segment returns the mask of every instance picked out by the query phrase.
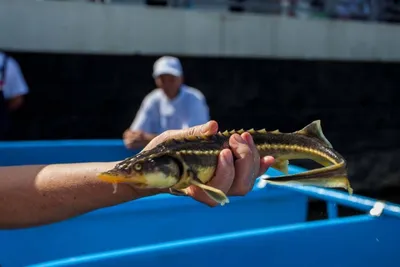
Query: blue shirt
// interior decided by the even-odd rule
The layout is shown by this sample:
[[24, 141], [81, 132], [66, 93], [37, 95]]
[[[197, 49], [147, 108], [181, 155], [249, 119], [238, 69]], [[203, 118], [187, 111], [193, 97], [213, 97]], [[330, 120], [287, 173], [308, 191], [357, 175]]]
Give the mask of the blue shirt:
[[[17, 63], [15, 59], [9, 56], [7, 60], [7, 66], [5, 76], [5, 82], [2, 93], [3, 93], [5, 99], [10, 99], [18, 96], [27, 94], [29, 90], [20, 68], [19, 64]], [[4, 53], [0, 52], [0, 70], [3, 66], [4, 60]], [[0, 80], [4, 79], [0, 76]]]
[[167, 130], [176, 129], [182, 129], [206, 123], [209, 119], [209, 109], [204, 96], [200, 91], [192, 87], [186, 85], [182, 85], [180, 92], [177, 97], [171, 100], [165, 95], [162, 89], [158, 88], [154, 90], [144, 98], [133, 122], [130, 127], [131, 131], [140, 130], [155, 134], [159, 134]]
[[[3, 139], [8, 131], [10, 126], [10, 122], [9, 113], [6, 100], [9, 100], [15, 97], [27, 94], [29, 90], [21, 71], [20, 67], [16, 60], [10, 56], [7, 56], [6, 64], [4, 67], [5, 59], [5, 54], [0, 51], [0, 139]], [[5, 74], [3, 72], [5, 66]]]

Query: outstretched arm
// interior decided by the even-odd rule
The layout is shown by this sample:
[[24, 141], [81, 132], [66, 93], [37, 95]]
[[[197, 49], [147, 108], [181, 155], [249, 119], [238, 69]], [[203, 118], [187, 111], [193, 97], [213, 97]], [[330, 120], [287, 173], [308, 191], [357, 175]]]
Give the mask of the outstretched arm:
[[18, 228], [46, 224], [63, 220], [100, 208], [114, 205], [142, 197], [148, 196], [157, 193], [154, 191], [138, 191], [126, 185], [119, 185], [117, 191], [114, 195], [112, 185], [100, 181], [96, 176], [97, 173], [112, 168], [116, 162], [98, 163], [59, 164], [49, 165], [40, 165], [0, 167], [0, 228]]
[[[111, 185], [97, 178], [97, 173], [112, 169], [117, 162], [97, 162], [93, 163], [59, 164], [0, 167], [0, 229], [20, 228], [47, 224], [64, 220], [101, 208], [115, 205], [139, 198], [169, 192], [166, 190], [138, 190], [126, 184], [119, 184], [115, 195]], [[216, 174], [208, 184], [219, 189], [228, 195], [244, 196], [252, 189], [255, 179], [263, 173], [272, 165], [275, 160], [271, 157], [260, 158], [251, 136], [247, 132], [240, 135], [233, 135], [229, 141], [232, 150], [224, 149], [220, 154]], [[196, 136], [202, 134], [216, 134], [219, 125], [213, 120], [205, 124], [181, 130], [169, 130], [157, 136], [146, 146], [145, 150], [149, 149], [166, 139], [187, 136]], [[188, 194], [196, 200], [210, 206], [217, 206], [216, 202], [212, 200], [201, 190], [193, 186], [188, 189]], [[237, 159], [233, 161], [233, 153]]]
[[123, 141], [127, 149], [140, 149], [146, 146], [151, 140], [158, 135], [151, 132], [155, 132], [154, 119], [156, 111], [155, 107], [155, 103], [153, 99], [153, 94], [149, 94], [143, 100], [139, 109], [136, 114], [135, 118], [129, 128], [124, 131], [123, 136]]

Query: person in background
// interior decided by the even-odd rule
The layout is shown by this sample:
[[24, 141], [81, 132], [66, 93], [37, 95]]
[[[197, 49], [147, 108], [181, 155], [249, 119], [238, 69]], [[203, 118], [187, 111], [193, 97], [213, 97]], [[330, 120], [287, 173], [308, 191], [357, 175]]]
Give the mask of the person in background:
[[29, 90], [22, 73], [19, 65], [15, 59], [4, 53], [0, 51], [0, 141], [5, 139], [10, 128], [10, 120], [9, 116], [11, 112], [15, 111], [21, 107], [24, 101], [24, 97], [28, 92]]
[[153, 77], [158, 88], [155, 89], [145, 97], [131, 125], [123, 134], [123, 139], [125, 146], [129, 149], [137, 149], [145, 146], [157, 135], [167, 130], [179, 129], [183, 129], [202, 124], [206, 122], [210, 119], [208, 106], [204, 95], [197, 89], [189, 86], [183, 83], [183, 73], [181, 64], [178, 58], [169, 56], [160, 57], [154, 64], [153, 69]]

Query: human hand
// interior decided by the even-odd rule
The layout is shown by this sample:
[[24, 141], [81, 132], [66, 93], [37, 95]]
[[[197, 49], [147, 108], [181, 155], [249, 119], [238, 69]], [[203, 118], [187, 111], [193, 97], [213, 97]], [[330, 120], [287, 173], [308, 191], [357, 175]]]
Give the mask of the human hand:
[[148, 144], [150, 140], [152, 140], [156, 135], [144, 132], [139, 130], [133, 131], [129, 130], [129, 129], [124, 132], [123, 136], [123, 140], [125, 147], [129, 149], [133, 149], [142, 148]]
[[[206, 184], [219, 189], [229, 196], [243, 196], [252, 190], [256, 178], [262, 175], [274, 162], [274, 158], [269, 156], [262, 158], [261, 159], [250, 134], [246, 132], [240, 135], [236, 134], [232, 135], [229, 140], [230, 149], [223, 149], [219, 155], [216, 172], [214, 177]], [[208, 123], [181, 130], [169, 130], [164, 132], [153, 139], [143, 150], [149, 150], [165, 140], [172, 138], [179, 138], [192, 136], [211, 135], [218, 133], [218, 125], [216, 121], [209, 121]], [[213, 207], [219, 204], [208, 197], [204, 191], [196, 186], [190, 186], [185, 190], [187, 195], [191, 196], [196, 200]], [[233, 154], [237, 158], [234, 163]]]
[[123, 141], [125, 145], [127, 148], [131, 148], [134, 143], [142, 138], [143, 132], [139, 131], [132, 131], [129, 129], [127, 129], [123, 134]]

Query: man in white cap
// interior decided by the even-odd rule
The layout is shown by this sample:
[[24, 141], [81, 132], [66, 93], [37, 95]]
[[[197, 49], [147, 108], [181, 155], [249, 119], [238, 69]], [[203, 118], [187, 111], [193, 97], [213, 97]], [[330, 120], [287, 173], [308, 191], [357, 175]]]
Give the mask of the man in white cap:
[[23, 105], [25, 96], [29, 91], [29, 89], [22, 73], [20, 66], [16, 60], [12, 57], [3, 52], [0, 51], [0, 140], [6, 139], [10, 132], [12, 124], [11, 117], [11, 113], [19, 109]]
[[130, 149], [134, 149], [141, 148], [147, 145], [154, 137], [167, 130], [182, 129], [206, 123], [210, 119], [209, 110], [205, 97], [200, 91], [183, 83], [183, 73], [181, 64], [178, 58], [169, 56], [163, 56], [154, 63], [153, 70], [153, 77], [157, 87], [144, 98], [134, 120], [131, 125], [123, 134], [123, 138], [125, 146]]

